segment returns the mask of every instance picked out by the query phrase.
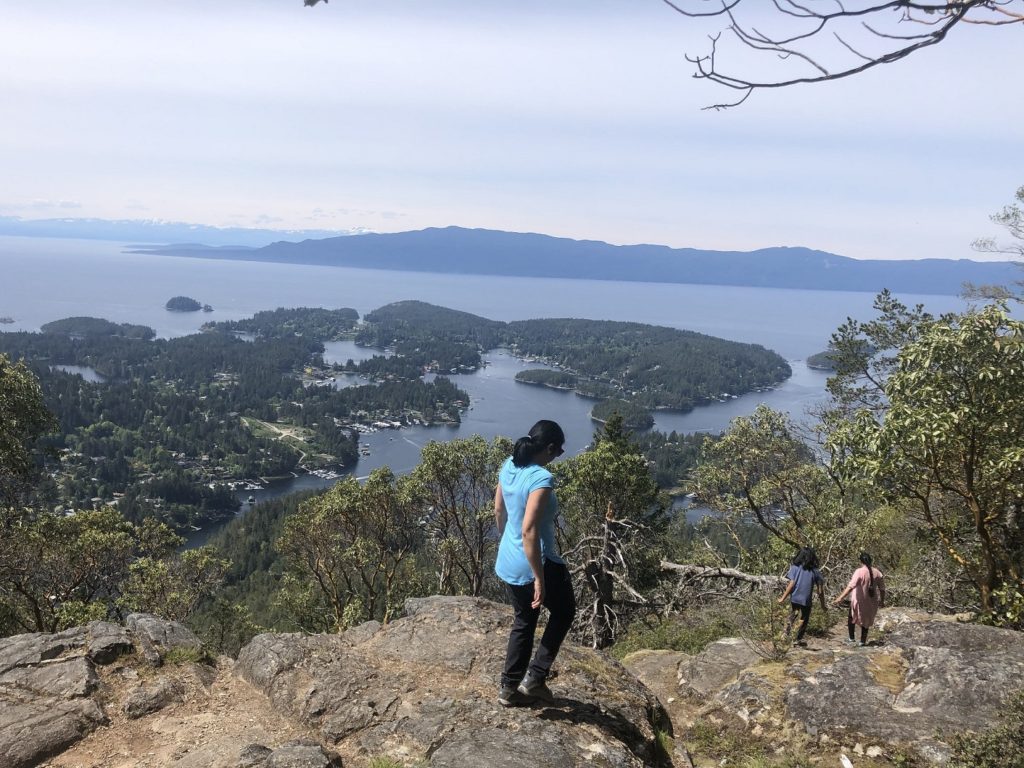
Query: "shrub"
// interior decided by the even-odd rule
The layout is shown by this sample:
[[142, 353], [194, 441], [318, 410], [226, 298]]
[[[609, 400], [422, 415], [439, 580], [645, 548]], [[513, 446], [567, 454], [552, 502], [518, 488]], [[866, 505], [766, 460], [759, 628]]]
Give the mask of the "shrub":
[[716, 640], [734, 635], [736, 631], [735, 623], [724, 614], [713, 612], [697, 612], [696, 615], [660, 617], [654, 620], [643, 620], [634, 622], [612, 648], [610, 653], [620, 659], [637, 650], [673, 650], [695, 655]]
[[1001, 723], [979, 734], [963, 734], [954, 737], [952, 742], [953, 756], [948, 768], [1024, 768], [1024, 689], [1009, 697], [1000, 714]]

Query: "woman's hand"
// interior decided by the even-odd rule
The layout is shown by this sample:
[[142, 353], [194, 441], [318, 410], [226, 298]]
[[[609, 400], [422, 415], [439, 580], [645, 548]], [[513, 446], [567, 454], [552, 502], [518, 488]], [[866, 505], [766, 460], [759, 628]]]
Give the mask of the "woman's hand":
[[545, 594], [545, 587], [542, 579], [534, 579], [534, 597], [530, 607], [537, 609], [543, 605]]
[[781, 605], [782, 604], [784, 603], [785, 599], [785, 595], [778, 599], [777, 603]]

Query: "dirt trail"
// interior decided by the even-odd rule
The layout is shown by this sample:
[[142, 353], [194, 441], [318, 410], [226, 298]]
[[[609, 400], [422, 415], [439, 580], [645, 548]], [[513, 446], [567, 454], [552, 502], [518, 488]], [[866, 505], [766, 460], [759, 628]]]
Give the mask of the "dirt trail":
[[[156, 713], [132, 720], [121, 711], [121, 703], [140, 680], [120, 669], [103, 676], [110, 694], [106, 707], [111, 723], [99, 729], [67, 751], [43, 764], [43, 768], [154, 768], [168, 766], [179, 768], [226, 768], [237, 765], [240, 750], [251, 743], [273, 748], [293, 739], [310, 739], [310, 734], [272, 710], [265, 696], [231, 674], [231, 662], [225, 659], [209, 688], [192, 675], [182, 675], [188, 689], [183, 702], [171, 705]], [[160, 670], [152, 675], [168, 674], [179, 677], [172, 666], [167, 672]]]

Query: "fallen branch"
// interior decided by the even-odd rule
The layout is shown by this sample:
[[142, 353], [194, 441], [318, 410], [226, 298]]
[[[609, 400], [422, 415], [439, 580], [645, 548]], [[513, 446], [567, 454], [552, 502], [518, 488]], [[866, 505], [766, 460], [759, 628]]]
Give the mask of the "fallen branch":
[[686, 564], [679, 564], [667, 561], [661, 561], [660, 568], [663, 572], [674, 573], [682, 579], [725, 579], [744, 582], [759, 586], [776, 589], [782, 589], [786, 587], [787, 581], [785, 577], [779, 576], [750, 574], [731, 568], [715, 567]]

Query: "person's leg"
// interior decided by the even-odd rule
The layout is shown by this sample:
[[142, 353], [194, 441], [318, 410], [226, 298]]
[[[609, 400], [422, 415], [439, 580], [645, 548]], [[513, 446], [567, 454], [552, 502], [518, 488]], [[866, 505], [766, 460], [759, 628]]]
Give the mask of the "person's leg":
[[545, 598], [544, 605], [550, 613], [546, 627], [543, 633], [532, 662], [529, 666], [529, 673], [532, 678], [543, 681], [547, 676], [563, 641], [572, 626], [576, 609], [574, 592], [570, 574], [566, 566], [548, 561], [545, 566]]
[[790, 603], [790, 611], [786, 622], [785, 631], [785, 636], [788, 640], [792, 632], [792, 628], [801, 609], [799, 605]]
[[865, 626], [861, 626], [860, 643], [862, 645], [866, 645], [867, 643], [868, 630], [869, 628]]
[[855, 625], [853, 620], [852, 611], [852, 607], [848, 609], [848, 629], [849, 639], [851, 643], [855, 641]]
[[801, 606], [794, 604], [794, 608], [799, 607], [800, 610], [801, 620], [796, 637], [795, 642], [799, 643], [802, 642], [804, 634], [808, 626], [811, 612], [811, 605]]
[[514, 618], [509, 637], [505, 663], [501, 681], [502, 686], [518, 687], [527, 670], [531, 655], [535, 631], [539, 615], [539, 610], [531, 607], [533, 596], [533, 585], [512, 585], [506, 584], [507, 592], [514, 611]]

